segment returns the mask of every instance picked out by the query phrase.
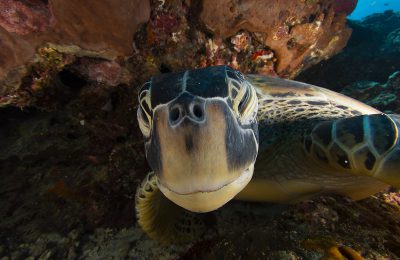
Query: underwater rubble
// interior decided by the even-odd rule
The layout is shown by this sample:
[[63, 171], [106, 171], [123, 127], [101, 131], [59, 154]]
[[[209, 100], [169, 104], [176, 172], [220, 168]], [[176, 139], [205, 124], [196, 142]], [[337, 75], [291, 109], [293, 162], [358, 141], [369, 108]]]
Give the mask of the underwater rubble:
[[[267, 211], [265, 205], [256, 204], [241, 206], [239, 202], [223, 209], [218, 215], [222, 228], [221, 235], [210, 240], [196, 243], [183, 255], [182, 259], [229, 259], [233, 258], [252, 259], [397, 259], [399, 255], [400, 235], [400, 214], [398, 201], [394, 204], [385, 204], [382, 195], [357, 202], [343, 197], [325, 196], [312, 200], [306, 201], [276, 210], [274, 205], [269, 205]], [[231, 215], [241, 215], [235, 219]]]
[[[20, 0], [0, 0], [0, 120], [0, 204], [0, 259], [102, 259], [106, 258], [163, 259], [257, 258], [262, 259], [362, 259], [396, 259], [400, 257], [400, 192], [392, 189], [360, 202], [354, 202], [343, 197], [327, 196], [292, 205], [231, 202], [215, 213], [213, 227], [219, 234], [191, 244], [164, 246], [148, 238], [136, 224], [134, 209], [134, 196], [137, 185], [149, 170], [145, 159], [142, 137], [136, 121], [137, 91], [140, 85], [152, 75], [190, 68], [227, 64], [244, 72], [292, 78], [304, 71], [301, 77], [308, 73], [307, 83], [322, 80], [317, 84], [335, 89], [385, 111], [399, 112], [399, 69], [396, 47], [400, 24], [397, 13], [378, 14], [360, 23], [352, 22], [346, 26], [346, 14], [351, 12], [357, 2], [353, 0], [293, 1], [275, 0], [275, 6], [267, 6], [259, 1], [223, 1], [217, 3], [210, 1], [144, 1], [108, 0], [100, 1]], [[365, 42], [364, 31], [376, 33], [377, 40]], [[369, 53], [368, 61], [354, 59], [357, 53]], [[343, 52], [335, 56], [346, 45], [352, 29], [354, 38]], [[342, 82], [332, 68], [349, 78]]]

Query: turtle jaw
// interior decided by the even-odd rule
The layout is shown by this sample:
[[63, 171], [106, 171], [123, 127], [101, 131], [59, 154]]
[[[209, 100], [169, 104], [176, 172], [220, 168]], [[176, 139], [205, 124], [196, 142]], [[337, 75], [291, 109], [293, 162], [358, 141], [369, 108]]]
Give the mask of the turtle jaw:
[[199, 191], [191, 193], [184, 194], [178, 193], [170, 189], [161, 183], [159, 179], [157, 179], [157, 185], [163, 194], [169, 199], [178, 205], [190, 211], [195, 212], [202, 213], [209, 212], [215, 210], [219, 208], [235, 197], [250, 181], [252, 177], [254, 169], [254, 162], [247, 169], [243, 171], [241, 175], [233, 181], [224, 185], [217, 189], [209, 191]]
[[[189, 210], [199, 212], [205, 212], [213, 210], [225, 204], [244, 188], [251, 179], [258, 150], [257, 127], [256, 120], [250, 125], [242, 125], [225, 100], [219, 99], [209, 99], [202, 102], [192, 101], [202, 107], [202, 117], [196, 121], [192, 118], [186, 116], [176, 120], [171, 125], [171, 118], [180, 118], [172, 116], [170, 107], [175, 108], [176, 104], [160, 106], [154, 110], [154, 120], [151, 138], [145, 143], [147, 160], [157, 177], [160, 190], [173, 202]], [[191, 104], [179, 107], [183, 112], [186, 107], [191, 108]], [[190, 111], [183, 114], [190, 115]]]

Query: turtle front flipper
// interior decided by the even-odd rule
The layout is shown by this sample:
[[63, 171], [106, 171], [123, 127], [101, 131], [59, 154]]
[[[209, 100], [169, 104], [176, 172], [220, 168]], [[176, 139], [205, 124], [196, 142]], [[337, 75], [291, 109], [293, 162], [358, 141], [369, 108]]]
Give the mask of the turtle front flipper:
[[138, 223], [148, 236], [155, 240], [165, 244], [184, 242], [194, 240], [204, 233], [205, 227], [204, 223], [200, 215], [188, 211], [180, 207], [172, 202], [164, 196], [157, 186], [157, 176], [151, 171], [138, 187], [136, 192], [135, 201], [136, 214]]
[[304, 140], [304, 146], [307, 151], [315, 160], [324, 165], [329, 165], [341, 172], [357, 175], [369, 176], [396, 187], [400, 187], [400, 144], [399, 139], [400, 119], [400, 115], [372, 114], [321, 122], [317, 124]]

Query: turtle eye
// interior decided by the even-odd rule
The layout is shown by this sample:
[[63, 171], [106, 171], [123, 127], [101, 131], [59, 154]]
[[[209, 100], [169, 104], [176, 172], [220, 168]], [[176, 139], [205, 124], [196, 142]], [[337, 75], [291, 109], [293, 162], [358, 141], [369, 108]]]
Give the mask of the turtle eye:
[[238, 112], [242, 115], [245, 110], [247, 104], [249, 100], [250, 94], [250, 90], [246, 89], [246, 91], [244, 95], [242, 97], [238, 105]]
[[150, 131], [152, 123], [152, 110], [149, 104], [151, 104], [150, 99], [149, 90], [144, 90], [140, 92], [139, 97], [139, 107], [137, 112], [137, 116], [139, 124], [139, 126], [144, 136], [149, 137], [150, 135]]
[[242, 88], [236, 98], [236, 102], [234, 102], [234, 106], [239, 116], [242, 123], [244, 123], [254, 119], [256, 115], [257, 112], [258, 102], [254, 88], [246, 83], [244, 83]]
[[140, 129], [142, 133], [145, 137], [149, 137], [150, 135], [150, 125], [146, 116], [143, 115], [143, 111], [141, 107], [139, 107], [137, 111], [137, 117]]

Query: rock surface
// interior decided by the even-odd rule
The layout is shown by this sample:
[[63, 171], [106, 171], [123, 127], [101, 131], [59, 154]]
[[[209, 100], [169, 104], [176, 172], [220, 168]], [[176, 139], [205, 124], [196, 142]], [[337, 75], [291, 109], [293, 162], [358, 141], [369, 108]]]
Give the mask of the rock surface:
[[[144, 1], [110, 0], [95, 1], [27, 0], [5, 0], [0, 3], [0, 65], [0, 106], [13, 105], [24, 107], [37, 105], [43, 109], [45, 104], [36, 104], [37, 95], [30, 89], [41, 88], [41, 95], [50, 94], [49, 99], [54, 99], [52, 85], [63, 71], [78, 75], [86, 80], [104, 85], [135, 84], [136, 87], [150, 76], [166, 72], [215, 65], [227, 64], [246, 73], [257, 73], [292, 78], [306, 68], [332, 56], [339, 52], [346, 44], [352, 30], [346, 26], [346, 16], [356, 4], [356, 0], [294, 1], [285, 0], [273, 1], [267, 5], [263, 1], [255, 0], [234, 2], [226, 1], [166, 1], [148, 0]], [[54, 62], [47, 63], [40, 52], [45, 48], [51, 48], [62, 57], [72, 57], [68, 60], [61, 60], [62, 66], [54, 66]], [[39, 74], [38, 82], [32, 75]]]
[[26, 35], [30, 33], [41, 32], [45, 31], [47, 27], [49, 27], [53, 19], [52, 14], [48, 7], [44, 2], [36, 0], [26, 1], [21, 1], [5, 0], [0, 3], [0, 26], [4, 28], [6, 31], [20, 35]]
[[[150, 8], [149, 1], [107, 0], [98, 1], [94, 0], [84, 1], [73, 0], [69, 1], [55, 0], [46, 1], [36, 0], [17, 1], [13, 0], [8, 0], [0, 2], [0, 65], [0, 105], [2, 105], [1, 98], [8, 97], [9, 99], [19, 94], [18, 90], [23, 77], [31, 73], [31, 66], [40, 56], [40, 50], [49, 44], [53, 44], [53, 48], [64, 55], [71, 54], [75, 57], [89, 56], [103, 58], [109, 60], [114, 60], [119, 56], [123, 57], [131, 55], [133, 51], [132, 42], [133, 36], [141, 24], [147, 21], [150, 15]], [[11, 104], [22, 103], [17, 98], [10, 101]]]
[[[205, 0], [200, 18], [216, 35], [222, 38], [231, 37], [242, 30], [254, 33], [253, 40], [261, 43], [272, 52], [277, 60], [274, 64], [273, 70], [278, 76], [292, 78], [297, 75], [300, 71], [313, 65], [324, 59], [329, 58], [340, 51], [346, 44], [352, 31], [346, 25], [346, 13], [336, 13], [333, 4], [337, 1], [291, 1], [279, 0], [267, 4], [263, 1], [245, 1], [233, 2], [228, 0], [215, 2], [210, 0]], [[265, 74], [273, 74], [258, 67], [254, 72]]]

